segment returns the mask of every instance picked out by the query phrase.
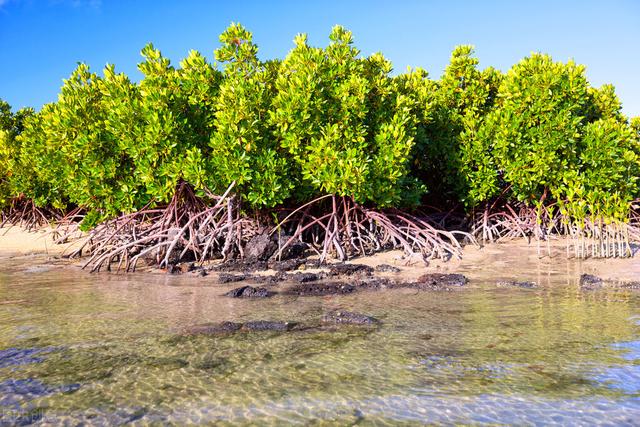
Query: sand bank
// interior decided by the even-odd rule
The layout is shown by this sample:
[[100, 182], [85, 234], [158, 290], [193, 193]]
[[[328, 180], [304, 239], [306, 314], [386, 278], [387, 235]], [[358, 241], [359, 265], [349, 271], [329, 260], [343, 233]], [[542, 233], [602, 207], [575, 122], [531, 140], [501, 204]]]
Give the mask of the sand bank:
[[6, 258], [6, 257], [30, 255], [42, 255], [61, 256], [77, 247], [82, 241], [78, 240], [56, 245], [52, 227], [44, 227], [34, 231], [27, 231], [17, 226], [0, 228], [0, 257]]
[[[487, 244], [481, 247], [471, 245], [464, 247], [463, 259], [439, 260], [429, 260], [426, 264], [419, 255], [408, 257], [401, 251], [393, 250], [351, 260], [350, 262], [369, 265], [375, 267], [384, 264], [395, 266], [401, 270], [398, 274], [408, 278], [417, 277], [427, 272], [462, 273], [471, 279], [490, 280], [530, 280], [542, 284], [552, 276], [577, 277], [584, 272], [612, 280], [635, 281], [640, 277], [640, 257], [637, 249], [634, 257], [618, 259], [577, 259], [566, 256], [567, 239], [554, 239], [548, 243], [542, 242], [540, 246], [534, 241], [528, 242], [524, 239], [517, 239], [508, 242]], [[62, 244], [56, 244], [50, 226], [30, 232], [17, 227], [0, 228], [0, 258], [30, 255], [44, 255], [59, 257], [69, 253], [84, 242], [81, 238]], [[150, 270], [155, 273], [164, 272], [156, 269]]]

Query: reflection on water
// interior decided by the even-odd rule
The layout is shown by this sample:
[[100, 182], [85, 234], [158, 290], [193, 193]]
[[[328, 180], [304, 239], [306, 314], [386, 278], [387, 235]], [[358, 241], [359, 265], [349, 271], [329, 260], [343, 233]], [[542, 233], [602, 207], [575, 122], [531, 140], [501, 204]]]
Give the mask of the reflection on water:
[[[268, 300], [236, 300], [219, 297], [232, 287], [215, 284], [213, 280], [157, 275], [91, 275], [73, 268], [47, 267], [37, 258], [0, 260], [0, 424], [79, 424], [155, 423], [306, 424], [315, 419], [329, 424], [512, 423], [597, 423], [632, 424], [640, 418], [640, 292], [628, 290], [581, 291], [576, 283], [581, 267], [562, 261], [532, 270], [531, 262], [510, 262], [507, 275], [498, 264], [458, 268], [472, 278], [468, 290], [446, 293], [400, 290], [362, 293], [336, 297], [298, 298], [278, 296]], [[242, 332], [225, 336], [185, 336], [179, 332], [188, 325], [220, 321], [277, 320], [317, 323], [324, 311], [338, 307], [375, 316], [384, 322], [379, 328], [344, 327], [334, 330], [313, 329], [287, 332]], [[495, 288], [494, 275], [537, 281], [538, 289]]]

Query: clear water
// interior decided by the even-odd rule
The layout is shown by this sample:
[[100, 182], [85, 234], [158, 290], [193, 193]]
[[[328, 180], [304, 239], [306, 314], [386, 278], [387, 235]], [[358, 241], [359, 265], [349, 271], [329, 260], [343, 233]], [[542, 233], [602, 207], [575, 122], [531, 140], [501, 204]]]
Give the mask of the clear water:
[[[580, 291], [577, 281], [581, 266], [560, 261], [535, 267], [529, 262], [505, 262], [504, 257], [480, 266], [459, 268], [473, 279], [467, 289], [450, 293], [401, 290], [362, 293], [346, 296], [309, 298], [276, 297], [266, 300], [233, 300], [219, 296], [233, 286], [217, 285], [213, 278], [200, 279], [159, 275], [91, 275], [76, 268], [58, 266], [37, 258], [0, 259], [0, 425], [39, 425], [190, 424], [361, 425], [478, 424], [594, 424], [627, 425], [640, 424], [640, 291], [624, 290]], [[216, 321], [281, 320], [316, 323], [324, 311], [338, 307], [375, 316], [384, 322], [380, 328], [345, 327], [335, 330], [238, 333], [226, 336], [186, 336], [180, 332], [190, 325]], [[494, 277], [516, 277], [539, 282], [538, 290], [497, 288]]]

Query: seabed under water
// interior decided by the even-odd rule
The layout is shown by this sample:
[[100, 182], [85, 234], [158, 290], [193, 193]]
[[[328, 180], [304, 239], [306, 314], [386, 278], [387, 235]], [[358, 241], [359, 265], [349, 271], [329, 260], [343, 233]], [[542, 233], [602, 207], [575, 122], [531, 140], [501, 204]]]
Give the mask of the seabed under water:
[[[236, 300], [220, 296], [235, 286], [209, 280], [152, 274], [90, 274], [73, 267], [53, 265], [43, 257], [0, 258], [0, 425], [45, 425], [184, 424], [417, 425], [426, 423], [447, 424], [586, 424], [631, 425], [640, 423], [640, 291], [627, 289], [580, 290], [578, 276], [591, 268], [588, 263], [557, 258], [540, 261], [508, 250], [453, 266], [472, 279], [466, 288], [452, 292], [426, 292], [407, 289], [361, 292], [349, 295], [317, 297], [276, 296], [265, 300]], [[206, 322], [265, 320], [316, 322], [326, 311], [338, 308], [364, 313], [382, 320], [378, 328], [352, 326], [284, 332], [241, 332], [224, 335], [184, 335], [185, 327]], [[496, 287], [496, 279], [535, 280], [536, 289]], [[639, 268], [640, 260], [626, 260], [632, 274]]]

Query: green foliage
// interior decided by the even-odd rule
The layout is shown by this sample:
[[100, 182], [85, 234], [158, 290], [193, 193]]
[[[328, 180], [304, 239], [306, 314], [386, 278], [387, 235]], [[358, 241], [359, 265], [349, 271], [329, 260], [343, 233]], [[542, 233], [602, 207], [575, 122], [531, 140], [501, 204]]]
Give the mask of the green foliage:
[[585, 68], [570, 61], [565, 64], [553, 61], [548, 55], [534, 54], [513, 67], [506, 75], [500, 86], [496, 105], [476, 131], [467, 133], [471, 140], [493, 158], [484, 169], [487, 180], [471, 180], [471, 204], [489, 201], [501, 192], [508, 198], [539, 206], [543, 203], [558, 202], [566, 215], [571, 219], [579, 221], [587, 216], [623, 220], [628, 213], [631, 200], [637, 192], [638, 162], [638, 146], [633, 141], [633, 133], [621, 112], [620, 103], [611, 84], [598, 89], [590, 87], [585, 76]]
[[586, 113], [587, 119], [590, 122], [600, 119], [614, 118], [619, 121], [626, 121], [626, 119], [622, 113], [622, 106], [619, 99], [616, 94], [614, 86], [610, 84], [605, 84], [599, 88], [589, 87], [588, 90], [588, 102], [589, 102]]
[[306, 34], [295, 37], [295, 45], [282, 64], [276, 84], [277, 91], [270, 119], [275, 126], [281, 147], [289, 152], [297, 167], [296, 174], [302, 179], [302, 187], [298, 195], [299, 199], [313, 193], [349, 196], [359, 203], [372, 202], [382, 207], [413, 202], [407, 197], [416, 193], [417, 186], [408, 179], [408, 159], [414, 143], [415, 123], [411, 115], [412, 98], [400, 92], [401, 82], [390, 77], [391, 65], [380, 53], [362, 60], [353, 44], [352, 34], [339, 25], [331, 31], [329, 47], [317, 48], [308, 45]]
[[433, 83], [427, 102], [432, 112], [426, 126], [426, 131], [418, 141], [417, 173], [428, 184], [433, 196], [444, 202], [467, 200], [470, 189], [476, 189], [495, 179], [494, 174], [486, 172], [494, 169], [484, 147], [475, 143], [474, 134], [477, 128], [493, 105], [502, 74], [491, 67], [481, 72], [478, 68], [479, 60], [473, 56], [474, 51], [472, 46], [465, 45], [456, 47], [453, 52], [449, 63], [441, 79]]
[[18, 195], [14, 183], [16, 175], [20, 173], [20, 169], [16, 162], [20, 147], [17, 138], [22, 132], [24, 128], [24, 123], [26, 119], [34, 114], [33, 110], [29, 108], [22, 109], [13, 114], [10, 105], [4, 101], [0, 100], [0, 208], [7, 206], [11, 199]]
[[214, 131], [209, 142], [208, 163], [210, 175], [207, 185], [214, 192], [222, 194], [232, 182], [236, 181], [236, 190], [253, 207], [272, 207], [289, 197], [293, 184], [288, 174], [288, 159], [282, 156], [267, 119], [271, 102], [274, 96], [274, 86], [277, 63], [263, 63], [258, 60], [257, 55], [258, 48], [252, 41], [252, 34], [238, 24], [233, 24], [219, 37], [222, 45], [215, 53], [216, 59], [225, 64], [224, 77], [215, 106]]
[[534, 54], [513, 67], [506, 75], [499, 89], [497, 105], [485, 122], [485, 128], [480, 133], [484, 146], [491, 149], [499, 172], [510, 189], [510, 193], [516, 200], [531, 202], [539, 200], [549, 191], [556, 197], [562, 197], [564, 185], [569, 178], [567, 174], [576, 170], [578, 155], [576, 149], [580, 139], [581, 129], [585, 122], [584, 113], [588, 99], [588, 86], [584, 73], [584, 67], [570, 62], [566, 64], [555, 62], [548, 55]]
[[161, 52], [149, 44], [140, 52], [145, 60], [138, 67], [145, 77], [140, 83], [131, 103], [137, 120], [132, 131], [133, 139], [126, 149], [134, 163], [136, 181], [144, 186], [145, 198], [159, 202], [167, 202], [173, 195], [178, 182], [186, 178], [197, 188], [203, 187], [206, 176], [203, 154], [210, 135], [215, 100], [221, 76], [198, 52], [192, 51], [181, 64], [182, 68], [176, 69], [170, 65], [170, 61], [162, 56]]
[[635, 136], [636, 143], [640, 145], [640, 117], [635, 117], [630, 120], [630, 126]]
[[585, 128], [581, 143], [579, 176], [576, 184], [567, 191], [571, 201], [587, 200], [590, 213], [599, 215], [609, 219], [624, 221], [628, 214], [629, 205], [637, 193], [638, 177], [640, 173], [640, 147], [634, 143], [633, 130], [625, 123], [611, 117], [607, 119], [601, 119], [588, 124]]
[[46, 105], [37, 114], [28, 109], [13, 113], [7, 103], [0, 102], [0, 207], [22, 193], [41, 206], [65, 207], [80, 206], [88, 211], [84, 225], [88, 228], [105, 218], [170, 201], [180, 183], [188, 182], [200, 195], [223, 192], [235, 181], [235, 193], [245, 206], [255, 210], [305, 202], [326, 194], [351, 197], [356, 202], [381, 207], [416, 206], [421, 201], [446, 207], [462, 203], [469, 209], [499, 199], [537, 205], [558, 203], [568, 216], [578, 220], [590, 217], [624, 221], [632, 199], [639, 196], [640, 118], [626, 119], [612, 84], [593, 89], [586, 80], [584, 66], [553, 61], [548, 55], [536, 54], [522, 60], [504, 75], [490, 67], [480, 71], [472, 46], [459, 46], [453, 51], [449, 65], [439, 80], [431, 80], [423, 69], [412, 69], [392, 77], [392, 64], [379, 53], [363, 58], [353, 42], [352, 34], [341, 26], [333, 27], [328, 47], [310, 47], [306, 35], [297, 35], [292, 49], [284, 60], [261, 61], [251, 33], [239, 24], [232, 24], [220, 37], [221, 46], [214, 52], [220, 71], [194, 50], [176, 68], [151, 43], [142, 50], [143, 62], [138, 65], [144, 78], [137, 84], [108, 64], [100, 77], [82, 63], [63, 84], [57, 102]]
[[[34, 174], [24, 178], [19, 185], [23, 193], [30, 194], [40, 206], [51, 204], [57, 207], [64, 207], [69, 203], [100, 211], [110, 216], [132, 208], [129, 204], [123, 202], [121, 186], [126, 185], [129, 170], [126, 159], [108, 128], [108, 109], [102, 104], [109, 96], [106, 84], [84, 64], [79, 64], [69, 79], [65, 80], [57, 102], [43, 107], [37, 118], [27, 124], [22, 135], [23, 145], [21, 156], [22, 167]], [[107, 67], [107, 74], [113, 69]]]

